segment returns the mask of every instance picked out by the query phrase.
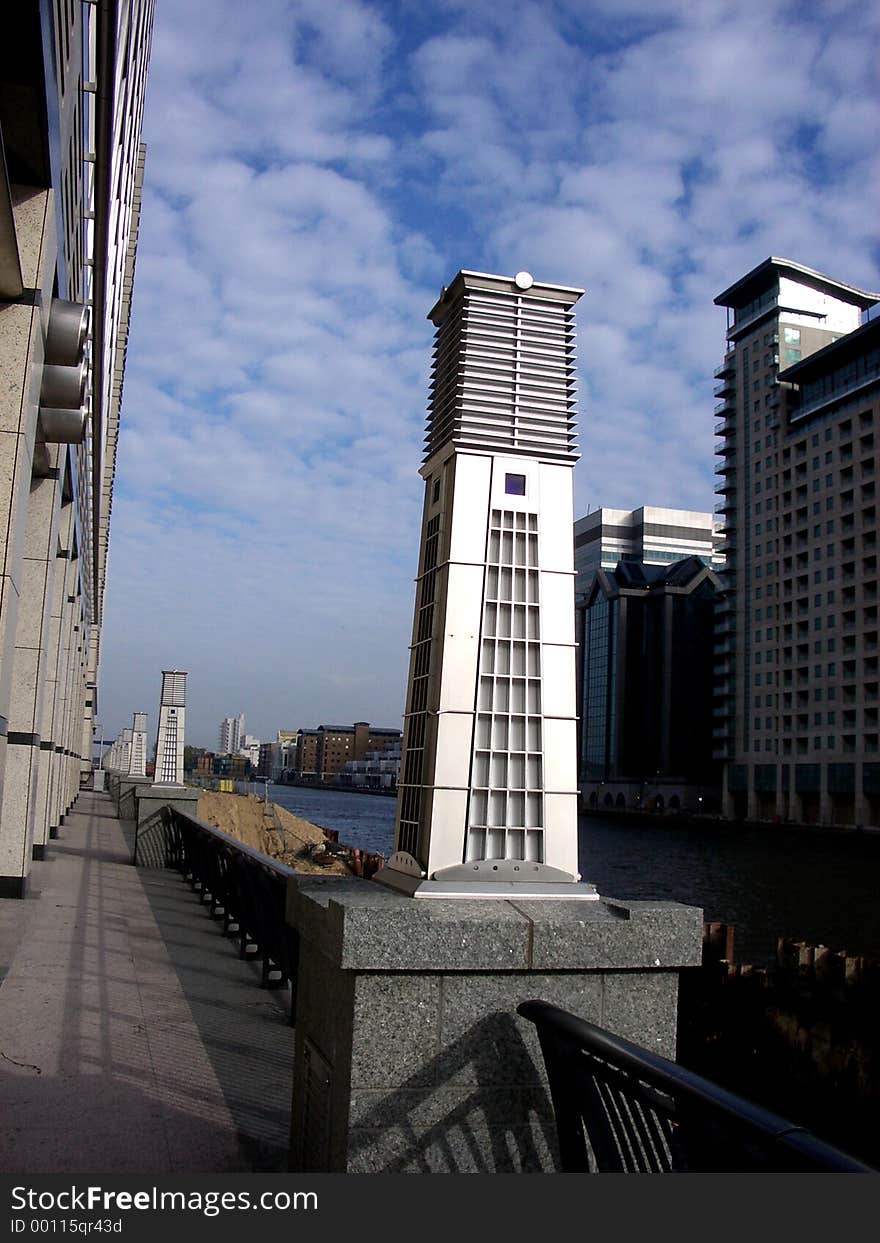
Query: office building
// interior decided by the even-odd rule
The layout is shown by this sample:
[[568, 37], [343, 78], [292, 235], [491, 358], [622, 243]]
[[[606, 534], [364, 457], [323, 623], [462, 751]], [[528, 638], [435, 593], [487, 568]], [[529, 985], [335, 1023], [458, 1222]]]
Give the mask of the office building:
[[577, 458], [574, 430], [574, 306], [583, 290], [537, 282], [525, 271], [512, 278], [461, 271], [428, 314], [437, 329], [422, 475], [425, 491], [394, 850], [378, 879], [427, 898], [477, 883], [489, 893], [500, 884], [577, 890], [577, 810], [572, 469]]
[[575, 596], [586, 596], [599, 569], [613, 570], [620, 560], [665, 565], [694, 555], [716, 569], [722, 566], [723, 558], [717, 550], [720, 540], [718, 521], [712, 513], [644, 506], [631, 511], [603, 507], [592, 511], [574, 523], [574, 560], [576, 575]]
[[711, 568], [696, 556], [665, 565], [620, 560], [614, 570], [598, 569], [587, 597], [576, 610], [583, 672], [579, 681], [580, 735], [580, 787], [583, 806], [591, 808], [710, 811], [718, 809], [719, 764], [713, 759], [712, 728], [713, 625], [715, 598], [721, 582]]
[[111, 505], [144, 161], [140, 135], [153, 12], [152, 0], [104, 0], [99, 4], [22, 0], [4, 7], [0, 59], [0, 334], [0, 488], [0, 895], [21, 896], [26, 892], [32, 857], [42, 857], [91, 766], [93, 723], [97, 714], [97, 677]]
[[715, 755], [725, 762], [724, 807], [728, 816], [841, 824], [880, 823], [878, 732], [877, 528], [875, 504], [878, 421], [878, 320], [862, 321], [880, 296], [787, 260], [770, 257], [714, 299], [728, 309], [727, 352], [717, 372], [719, 511], [723, 513], [726, 597], [719, 607], [716, 635]]

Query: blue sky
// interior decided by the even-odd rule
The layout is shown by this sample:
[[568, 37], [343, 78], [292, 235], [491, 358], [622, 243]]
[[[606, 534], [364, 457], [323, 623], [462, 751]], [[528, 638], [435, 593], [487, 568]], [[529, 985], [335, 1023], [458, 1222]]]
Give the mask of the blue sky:
[[713, 509], [713, 371], [723, 351], [725, 318], [713, 296], [770, 254], [782, 255], [867, 288], [880, 288], [876, 205], [880, 200], [880, 10], [859, 0], [819, 0], [808, 6], [772, 0], [408, 0], [259, 0], [157, 0], [144, 132], [148, 152], [112, 524], [99, 705], [108, 738], [144, 709], [154, 727], [162, 667], [188, 669], [188, 741], [213, 747], [220, 718], [244, 711], [248, 732], [270, 739], [277, 729], [364, 720], [398, 726], [403, 709], [422, 487], [419, 474], [432, 336], [425, 314], [459, 268], [504, 272], [587, 288], [578, 306], [581, 459], [575, 470], [576, 517], [597, 505]]

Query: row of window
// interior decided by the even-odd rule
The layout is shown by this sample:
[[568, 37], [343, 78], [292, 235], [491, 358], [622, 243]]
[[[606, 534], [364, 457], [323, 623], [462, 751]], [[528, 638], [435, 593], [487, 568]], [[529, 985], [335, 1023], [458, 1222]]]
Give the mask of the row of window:
[[[837, 725], [838, 711], [834, 709], [826, 712], [813, 711], [813, 713], [787, 714], [782, 716], [752, 717], [752, 728], [755, 732], [778, 730], [781, 725], [782, 732], [791, 732], [793, 728], [800, 731], [813, 727], [819, 727], [823, 725]], [[844, 728], [856, 728], [859, 724], [855, 710], [840, 712], [841, 723]], [[864, 726], [877, 728], [878, 723], [877, 709], [864, 709]]]

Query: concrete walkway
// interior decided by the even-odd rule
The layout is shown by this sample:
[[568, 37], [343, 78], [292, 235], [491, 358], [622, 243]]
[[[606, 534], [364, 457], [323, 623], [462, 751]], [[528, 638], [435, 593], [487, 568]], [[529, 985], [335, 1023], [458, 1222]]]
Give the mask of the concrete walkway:
[[0, 901], [0, 1169], [5, 1173], [238, 1173], [286, 1170], [294, 1035], [287, 1021], [287, 993], [260, 990], [257, 969], [239, 959], [236, 948], [176, 872], [137, 870], [131, 864], [130, 827], [119, 823], [108, 794], [83, 790], [44, 862], [34, 862], [29, 897]]

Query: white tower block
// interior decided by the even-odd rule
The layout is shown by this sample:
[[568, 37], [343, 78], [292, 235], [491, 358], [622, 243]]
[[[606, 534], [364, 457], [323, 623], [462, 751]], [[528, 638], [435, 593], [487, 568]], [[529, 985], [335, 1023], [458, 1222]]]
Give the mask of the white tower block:
[[132, 729], [127, 727], [122, 730], [120, 755], [119, 762], [119, 770], [123, 773], [127, 774], [130, 770], [130, 760], [132, 744]]
[[162, 674], [163, 681], [159, 713], [155, 768], [153, 784], [183, 786], [184, 758], [185, 690], [186, 672], [165, 669]]
[[422, 476], [425, 493], [394, 852], [376, 879], [417, 896], [597, 898], [594, 887], [577, 883], [577, 804], [572, 469], [578, 456], [574, 440], [575, 304], [583, 290], [535, 282], [527, 272], [513, 278], [461, 271], [428, 314], [437, 329]]
[[133, 716], [133, 724], [131, 732], [131, 740], [130, 759], [128, 771], [130, 776], [146, 777], [146, 734], [147, 714], [135, 712]]

